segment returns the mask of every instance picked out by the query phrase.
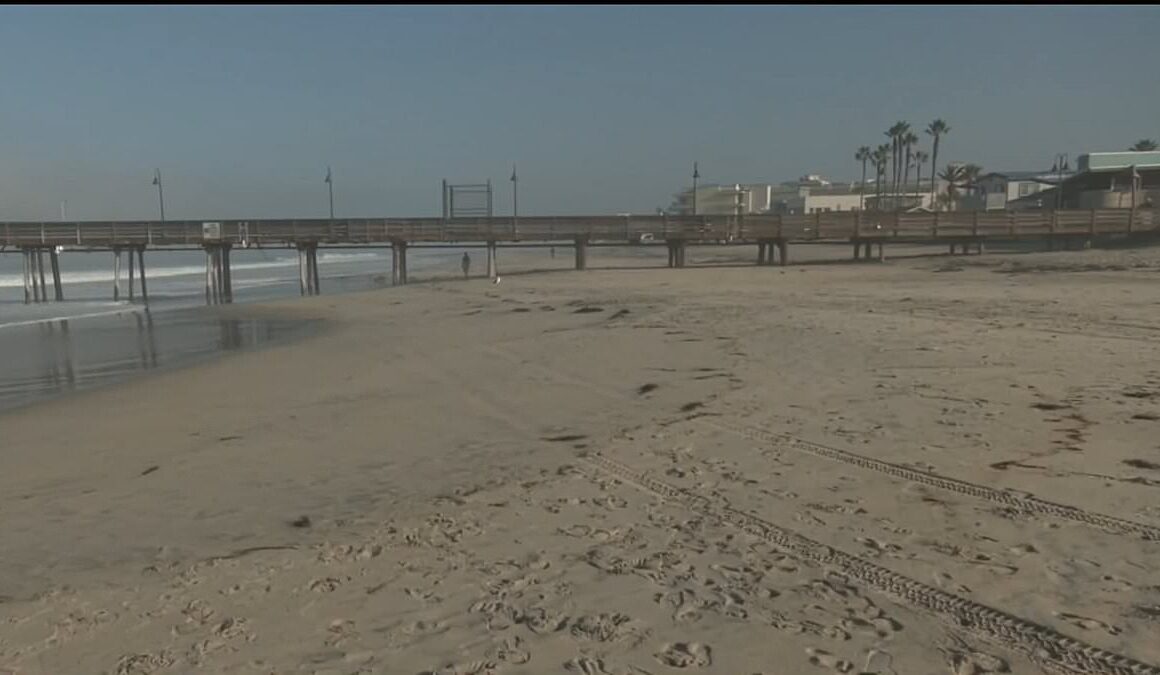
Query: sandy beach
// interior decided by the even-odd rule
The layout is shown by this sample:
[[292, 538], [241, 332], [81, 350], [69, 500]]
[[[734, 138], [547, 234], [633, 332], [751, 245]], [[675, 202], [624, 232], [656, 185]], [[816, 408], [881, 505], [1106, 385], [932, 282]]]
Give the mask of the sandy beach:
[[[293, 674], [793, 674], [1160, 673], [1160, 248], [1137, 250], [923, 257], [862, 264], [615, 269], [504, 275], [502, 283], [450, 281], [222, 310], [326, 320], [318, 336], [29, 406], [0, 417], [0, 675], [202, 673]], [[702, 263], [723, 257], [709, 248], [693, 256]]]

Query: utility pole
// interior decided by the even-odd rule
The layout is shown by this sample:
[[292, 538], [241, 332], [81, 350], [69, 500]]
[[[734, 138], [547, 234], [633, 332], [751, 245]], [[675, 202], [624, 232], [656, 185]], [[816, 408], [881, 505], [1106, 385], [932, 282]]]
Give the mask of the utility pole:
[[518, 177], [515, 163], [513, 163], [513, 170], [510, 179], [512, 183], [513, 199], [513, 233], [518, 235]]
[[332, 222], [334, 219], [334, 209], [333, 186], [331, 168], [328, 164], [325, 182], [328, 186], [329, 202], [329, 217]]
[[1057, 176], [1057, 183], [1056, 190], [1057, 194], [1056, 201], [1056, 210], [1062, 209], [1063, 183], [1063, 179], [1062, 174], [1069, 171], [1068, 156], [1065, 152], [1056, 155], [1052, 170]]
[[697, 215], [697, 194], [698, 180], [700, 176], [698, 168], [698, 163], [694, 160], [692, 179], [693, 177], [692, 207], [693, 215]]
[[153, 180], [153, 185], [157, 186], [159, 200], [160, 216], [161, 221], [165, 222], [165, 215], [162, 179], [159, 168], [156, 168]]

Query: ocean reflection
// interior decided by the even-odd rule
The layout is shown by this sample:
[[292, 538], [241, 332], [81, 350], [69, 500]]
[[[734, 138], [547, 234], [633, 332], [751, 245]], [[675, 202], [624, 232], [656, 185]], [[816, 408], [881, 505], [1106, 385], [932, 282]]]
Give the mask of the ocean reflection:
[[0, 331], [0, 348], [6, 356], [0, 363], [0, 409], [7, 409], [74, 391], [102, 386], [141, 375], [143, 371], [187, 365], [208, 359], [219, 353], [247, 349], [308, 334], [320, 322], [263, 318], [221, 318], [199, 311], [165, 312], [159, 315], [146, 309], [126, 315], [95, 319], [54, 320]]

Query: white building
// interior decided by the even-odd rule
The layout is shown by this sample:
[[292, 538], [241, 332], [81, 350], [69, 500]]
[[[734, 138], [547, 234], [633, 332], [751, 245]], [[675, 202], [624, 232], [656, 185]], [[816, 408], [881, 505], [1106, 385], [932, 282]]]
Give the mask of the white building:
[[974, 184], [972, 194], [964, 196], [961, 207], [965, 209], [1000, 210], [1008, 208], [1008, 203], [1052, 188], [1059, 182], [1061, 175], [1064, 180], [1075, 174], [1068, 172], [1058, 173], [1046, 172], [991, 172], [979, 177]]
[[[695, 199], [696, 215], [738, 215], [764, 213], [768, 211], [775, 185], [758, 183], [754, 184], [708, 185], [698, 186]], [[677, 194], [668, 212], [675, 214], [694, 214], [693, 190], [689, 188]]]
[[[820, 176], [807, 174], [798, 181], [778, 185], [762, 183], [698, 186], [696, 193], [696, 215], [739, 215], [768, 213], [794, 215], [874, 209], [877, 203], [876, 186], [870, 181], [860, 191], [858, 183], [836, 185]], [[883, 209], [893, 210], [898, 203], [904, 210], [931, 206], [929, 188], [914, 184], [899, 190], [897, 201], [892, 194], [883, 194]], [[693, 214], [693, 190], [689, 188], [678, 193], [668, 211], [674, 214]]]

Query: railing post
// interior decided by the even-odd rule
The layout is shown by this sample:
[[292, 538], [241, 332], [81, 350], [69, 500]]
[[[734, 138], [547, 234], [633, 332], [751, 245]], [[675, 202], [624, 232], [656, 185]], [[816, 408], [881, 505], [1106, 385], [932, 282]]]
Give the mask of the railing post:
[[854, 223], [853, 238], [856, 240], [860, 238], [861, 230], [861, 224], [860, 211], [854, 211], [853, 214]]
[[1058, 211], [1054, 209], [1051, 212], [1051, 216], [1048, 223], [1049, 227], [1049, 233], [1053, 235], [1057, 232], [1058, 218]]
[[1089, 230], [1089, 234], [1094, 237], [1096, 230], [1096, 209], [1090, 209]]
[[816, 239], [820, 239], [821, 235], [820, 229], [821, 219], [821, 214], [820, 210], [815, 212], [814, 227], [815, 234], [814, 237]]
[[78, 222], [76, 225], [76, 243], [79, 247], [82, 243], [82, 239], [80, 223]]
[[1015, 235], [1015, 217], [1013, 211], [1008, 211], [1009, 231], [1009, 236], [1014, 237]]
[[45, 227], [44, 223], [40, 223], [40, 234], [41, 244], [46, 244], [46, 238]]

